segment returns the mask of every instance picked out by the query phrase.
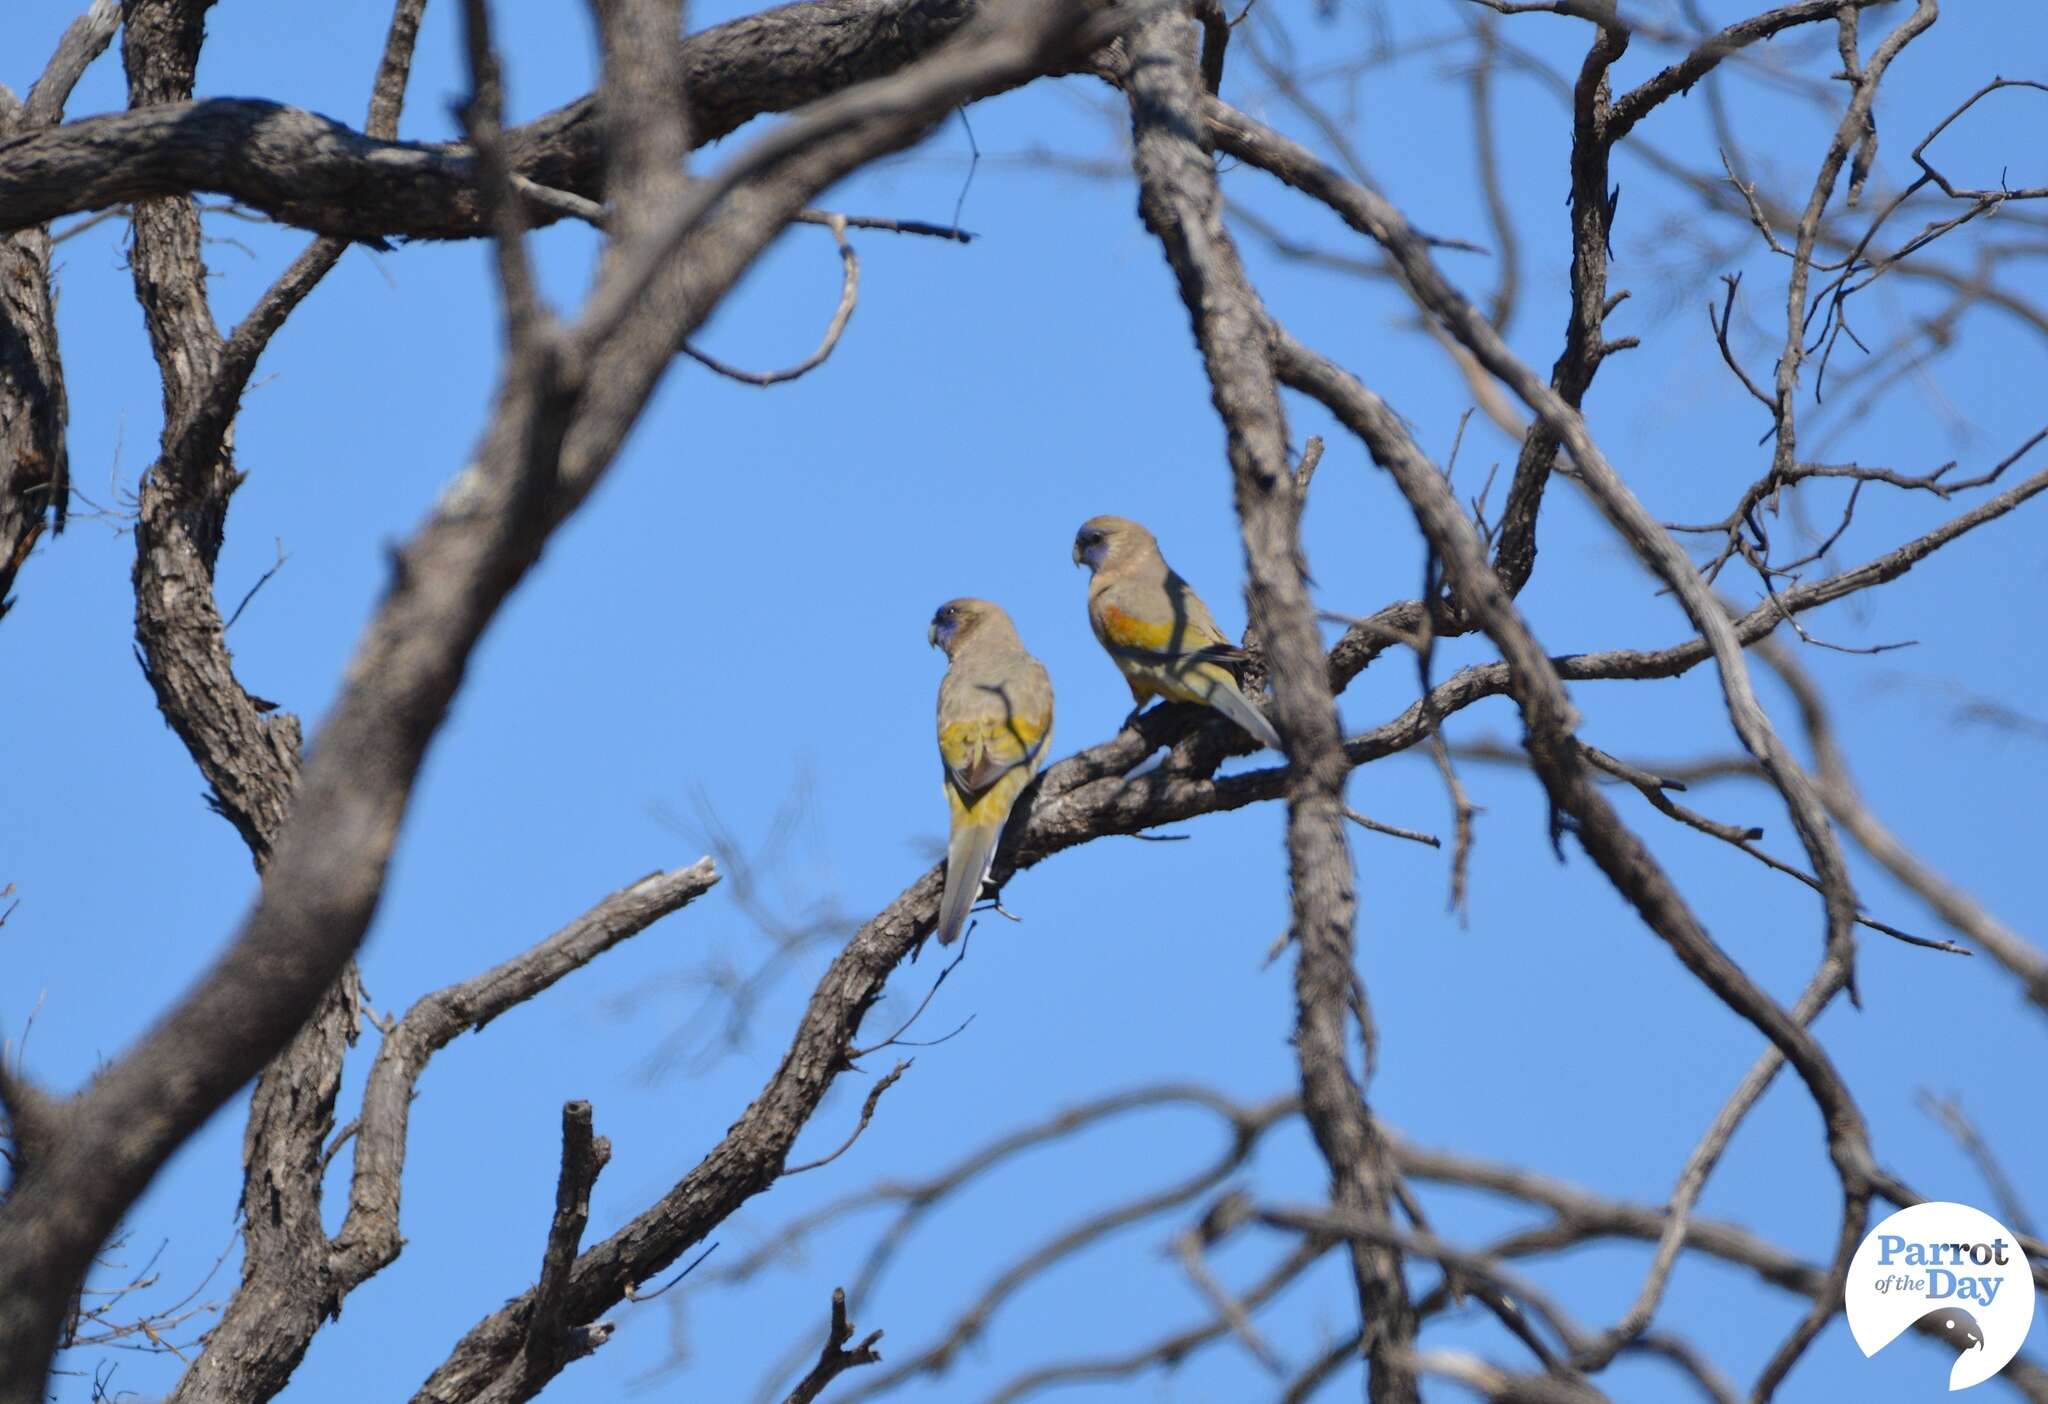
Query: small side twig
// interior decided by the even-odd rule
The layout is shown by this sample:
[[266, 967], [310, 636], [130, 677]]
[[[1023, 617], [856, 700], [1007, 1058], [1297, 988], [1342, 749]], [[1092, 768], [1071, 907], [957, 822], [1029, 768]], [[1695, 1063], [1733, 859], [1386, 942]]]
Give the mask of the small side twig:
[[1284, 1375], [1286, 1366], [1272, 1346], [1257, 1331], [1243, 1302], [1228, 1291], [1208, 1269], [1202, 1250], [1222, 1238], [1247, 1219], [1252, 1201], [1240, 1190], [1224, 1196], [1203, 1217], [1199, 1223], [1174, 1236], [1173, 1249], [1187, 1275], [1253, 1357], [1273, 1376]]
[[629, 1285], [624, 1294], [626, 1300], [636, 1303], [651, 1301], [663, 1295], [687, 1278], [721, 1245], [717, 1240], [710, 1244], [668, 1282], [650, 1292], [639, 1291], [637, 1287]]
[[[554, 1213], [549, 1231], [522, 1352], [527, 1370], [546, 1380], [557, 1372], [559, 1359], [588, 1350], [573, 1348], [563, 1319], [569, 1279], [589, 1216], [590, 1192], [612, 1151], [609, 1139], [594, 1134], [592, 1107], [588, 1101], [574, 1100], [562, 1106], [562, 1158]], [[584, 1345], [592, 1348], [610, 1334], [610, 1326], [601, 1322], [584, 1329]]]
[[924, 997], [909, 1017], [888, 1037], [868, 1047], [849, 1050], [846, 1056], [849, 1063], [884, 1048], [896, 1045], [923, 1014], [942, 985], [967, 954], [972, 931], [971, 925], [960, 942], [958, 950], [953, 959], [943, 967]]
[[831, 215], [825, 220], [837, 244], [843, 267], [843, 282], [839, 301], [818, 348], [806, 359], [786, 369], [767, 372], [750, 372], [733, 367], [689, 344], [683, 345], [684, 352], [713, 371], [742, 383], [765, 388], [797, 379], [825, 362], [837, 347], [857, 303], [859, 286], [859, 264], [857, 255], [845, 236], [847, 221], [843, 216]]
[[1369, 818], [1347, 805], [1343, 811], [1349, 820], [1368, 830], [1427, 845], [1433, 848], [1441, 848], [1441, 839], [1425, 832], [1402, 828]]
[[869, 1125], [883, 1093], [896, 1082], [911, 1065], [913, 1060], [902, 1060], [873, 1085], [864, 1103], [854, 1130], [839, 1147], [824, 1157], [798, 1166], [787, 1168], [782, 1172], [785, 1177], [818, 1168], [836, 1159], [852, 1146]]
[[276, 559], [272, 566], [265, 570], [250, 588], [222, 627], [223, 633], [231, 629], [258, 592], [281, 568], [289, 558], [282, 548], [281, 537], [276, 542]]
[[2034, 1224], [2010, 1179], [1963, 1109], [1957, 1096], [1938, 1097], [1923, 1089], [1918, 1099], [1922, 1109], [1944, 1126], [1974, 1163], [1987, 1183], [2006, 1223], [2018, 1233], [2036, 1236]]
[[1298, 504], [1305, 504], [1310, 484], [1324, 454], [1324, 440], [1316, 434], [1308, 439], [1300, 460], [1293, 472], [1294, 493]]
[[874, 1347], [884, 1334], [881, 1330], [872, 1331], [851, 1350], [844, 1348], [855, 1332], [855, 1325], [847, 1319], [845, 1290], [835, 1287], [832, 1300], [831, 1322], [826, 1343], [817, 1362], [806, 1376], [786, 1398], [785, 1404], [811, 1404], [838, 1375], [851, 1368], [879, 1362], [882, 1357]]
[[[1721, 840], [1767, 866], [1821, 892], [1824, 888], [1818, 879], [1754, 846], [1764, 833], [1760, 827], [1720, 823], [1669, 799], [1664, 790], [1684, 789], [1683, 784], [1644, 771], [1590, 745], [1581, 744], [1582, 753], [1591, 765], [1632, 785], [1656, 810], [1691, 828]], [[1965, 956], [1974, 954], [1969, 948], [1948, 940], [1917, 936], [1859, 912], [1853, 917], [1857, 924], [1910, 945]]]

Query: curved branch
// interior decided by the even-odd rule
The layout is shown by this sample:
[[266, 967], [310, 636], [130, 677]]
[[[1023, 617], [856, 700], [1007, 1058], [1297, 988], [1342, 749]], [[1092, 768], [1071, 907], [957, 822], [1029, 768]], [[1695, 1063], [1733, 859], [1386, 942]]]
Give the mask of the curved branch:
[[394, 1260], [402, 1247], [399, 1206], [410, 1113], [427, 1060], [461, 1034], [478, 1030], [710, 890], [720, 879], [711, 858], [689, 866], [645, 878], [610, 895], [535, 946], [488, 971], [423, 997], [392, 1027], [374, 1061], [364, 1093], [347, 1215], [332, 1241], [326, 1268], [343, 1294]]
[[[1354, 938], [1357, 904], [1342, 792], [1349, 769], [1341, 748], [1328, 668], [1305, 583], [1299, 536], [1300, 510], [1274, 371], [1262, 344], [1268, 319], [1224, 227], [1213, 154], [1198, 141], [1200, 103], [1206, 93], [1196, 64], [1193, 29], [1182, 15], [1169, 13], [1137, 27], [1130, 39], [1124, 84], [1130, 100], [1141, 217], [1160, 242], [1177, 279], [1224, 428], [1247, 559], [1249, 609], [1274, 687], [1274, 718], [1288, 749], [1287, 826], [1297, 1021], [1295, 1038], [1305, 1113], [1327, 1168], [1334, 1203], [1360, 1220], [1390, 1224], [1394, 1190], [1385, 1147], [1348, 1059], [1353, 1014], [1363, 1026], [1363, 989], [1355, 969]], [[1352, 1239], [1349, 1252], [1370, 1369], [1367, 1389], [1373, 1404], [1411, 1404], [1417, 1397], [1414, 1375], [1402, 1362], [1414, 1339], [1414, 1320], [1396, 1244]]]
[[843, 216], [827, 215], [826, 221], [837, 244], [843, 268], [842, 289], [838, 303], [817, 349], [801, 362], [784, 369], [768, 372], [751, 372], [733, 367], [690, 344], [683, 347], [685, 353], [714, 372], [745, 384], [764, 388], [794, 380], [823, 364], [837, 347], [857, 303], [860, 277], [858, 256], [844, 235], [848, 222]]
[[[215, 99], [201, 102], [173, 102], [77, 121], [45, 133], [0, 142], [0, 232], [42, 225], [57, 216], [155, 197], [215, 192], [308, 231], [373, 244], [396, 238], [473, 238], [487, 233], [472, 149], [465, 144], [418, 144], [376, 140], [319, 114], [259, 99]], [[683, 38], [679, 56], [692, 145], [714, 141], [763, 113], [782, 112], [893, 73], [926, 56], [989, 8], [982, 0], [822, 0], [778, 7]], [[598, 97], [593, 94], [504, 134], [512, 173], [548, 189], [601, 200], [605, 151]], [[525, 215], [535, 227], [562, 217], [561, 210], [533, 201]]]

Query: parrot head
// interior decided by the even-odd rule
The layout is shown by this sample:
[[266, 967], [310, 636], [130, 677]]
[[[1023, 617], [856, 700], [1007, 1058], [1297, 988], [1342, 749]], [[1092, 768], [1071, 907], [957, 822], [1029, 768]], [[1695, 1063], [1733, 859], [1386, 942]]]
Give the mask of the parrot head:
[[1149, 531], [1137, 523], [1121, 517], [1104, 515], [1091, 518], [1080, 527], [1075, 538], [1072, 557], [1076, 565], [1084, 565], [1094, 573], [1116, 558], [1149, 548], [1156, 551], [1156, 542]]
[[950, 658], [959, 646], [987, 625], [1014, 630], [1009, 624], [1008, 617], [1000, 607], [986, 600], [964, 597], [948, 601], [939, 607], [932, 618], [928, 631], [928, 640], [933, 647], [942, 648]]

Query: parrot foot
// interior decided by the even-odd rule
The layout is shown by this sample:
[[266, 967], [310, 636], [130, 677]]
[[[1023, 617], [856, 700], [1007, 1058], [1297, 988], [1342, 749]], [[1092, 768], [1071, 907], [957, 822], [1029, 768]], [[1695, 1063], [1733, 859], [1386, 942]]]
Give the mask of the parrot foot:
[[991, 911], [1000, 916], [1015, 923], [1021, 923], [1022, 918], [1004, 908], [1000, 900], [1000, 893], [989, 895], [975, 910]]
[[1142, 702], [1132, 708], [1123, 721], [1119, 729], [1120, 731], [1131, 729], [1136, 723], [1140, 715], [1145, 709], [1146, 704]]

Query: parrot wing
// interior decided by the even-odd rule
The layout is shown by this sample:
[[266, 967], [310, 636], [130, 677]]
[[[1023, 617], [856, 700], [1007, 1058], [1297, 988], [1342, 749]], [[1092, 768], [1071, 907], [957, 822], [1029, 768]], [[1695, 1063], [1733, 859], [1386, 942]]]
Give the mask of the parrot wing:
[[959, 938], [991, 866], [1008, 816], [1049, 748], [1053, 723], [1051, 686], [1041, 667], [1027, 658], [1022, 669], [1007, 670], [998, 681], [965, 677], [942, 686], [939, 741], [951, 819], [944, 886], [936, 931], [942, 946]]
[[972, 809], [1011, 771], [1022, 766], [1032, 770], [1044, 753], [1050, 737], [1050, 715], [1012, 712], [1002, 715], [977, 715], [950, 722], [939, 729], [939, 747], [948, 785], [963, 807]]
[[1101, 642], [1114, 656], [1162, 666], [1198, 661], [1212, 662], [1237, 671], [1249, 656], [1220, 630], [1203, 601], [1176, 575], [1169, 575], [1164, 585], [1112, 587], [1091, 599], [1091, 620]]
[[1175, 700], [1210, 705], [1269, 748], [1284, 749], [1273, 725], [1237, 690], [1249, 655], [1223, 635], [1204, 605], [1178, 577], [1170, 574], [1164, 588], [1154, 586], [1142, 591], [1111, 588], [1091, 598], [1090, 617], [1100, 640], [1129, 680], [1135, 677], [1132, 694], [1142, 702], [1145, 690]]
[[1031, 778], [1031, 770], [1020, 766], [1008, 769], [972, 807], [961, 804], [957, 791], [949, 790], [954, 815], [948, 843], [944, 883], [935, 932], [940, 945], [949, 945], [961, 935], [991, 868], [1010, 809]]

